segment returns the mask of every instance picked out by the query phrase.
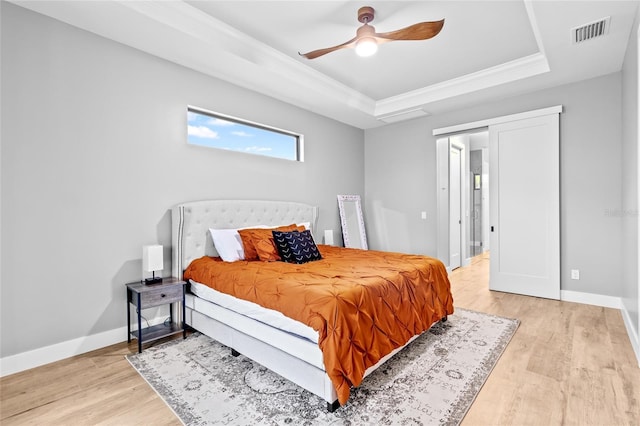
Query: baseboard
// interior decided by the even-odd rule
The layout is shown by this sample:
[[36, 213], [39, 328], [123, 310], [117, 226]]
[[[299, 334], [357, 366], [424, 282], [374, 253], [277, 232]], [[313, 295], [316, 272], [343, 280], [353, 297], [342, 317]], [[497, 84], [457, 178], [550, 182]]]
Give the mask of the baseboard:
[[621, 309], [622, 305], [621, 298], [617, 297], [597, 294], [580, 292], [565, 290], [560, 290], [560, 300], [569, 302], [573, 302], [598, 306], [617, 309]]
[[621, 312], [623, 319], [630, 341], [635, 353], [638, 363], [639, 368], [640, 366], [640, 349], [639, 330], [636, 330], [634, 326], [629, 313], [623, 304]]
[[[75, 339], [17, 354], [0, 358], [0, 377], [16, 373], [50, 363], [88, 352], [125, 341], [127, 334], [127, 326]], [[160, 324], [165, 321], [166, 316], [162, 316], [148, 321], [150, 325]]]
[[[10, 356], [0, 358], [0, 378], [5, 376], [78, 355], [118, 343], [123, 342], [127, 334], [127, 326], [79, 338]], [[635, 330], [629, 314], [618, 297], [571, 291], [567, 290], [561, 290], [561, 300], [611, 308], [620, 309], [632, 345], [640, 367], [640, 343], [637, 330]], [[152, 326], [161, 323], [167, 318], [163, 316], [149, 321]], [[449, 267], [447, 272], [451, 272]]]
[[635, 330], [629, 314], [624, 305], [621, 298], [617, 297], [587, 293], [578, 292], [565, 290], [561, 290], [561, 300], [566, 301], [618, 309], [621, 311], [622, 316], [629, 339], [637, 359], [640, 367], [640, 343], [638, 334], [638, 330]]

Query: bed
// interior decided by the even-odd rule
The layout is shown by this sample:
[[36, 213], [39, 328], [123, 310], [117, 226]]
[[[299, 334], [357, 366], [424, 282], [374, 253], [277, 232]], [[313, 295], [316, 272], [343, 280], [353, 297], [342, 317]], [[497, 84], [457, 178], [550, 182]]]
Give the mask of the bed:
[[[345, 402], [345, 384], [337, 382], [335, 368], [329, 361], [333, 356], [327, 356], [326, 333], [320, 333], [314, 321], [303, 324], [273, 309], [267, 309], [249, 300], [241, 300], [192, 280], [190, 291], [187, 295], [185, 317], [188, 325], [229, 347], [234, 354], [241, 353], [325, 400], [330, 412]], [[193, 276], [199, 265], [215, 263], [217, 253], [209, 229], [234, 229], [258, 226], [277, 226], [285, 224], [301, 224], [315, 231], [319, 208], [305, 204], [281, 201], [229, 200], [208, 200], [179, 204], [172, 209], [173, 275], [181, 278], [189, 266], [188, 276]], [[356, 384], [417, 337], [432, 324], [453, 313], [452, 299], [444, 265], [434, 259], [415, 256], [408, 259], [409, 263], [428, 261], [430, 270], [426, 272], [431, 277], [435, 277], [436, 285], [443, 289], [428, 308], [430, 315], [428, 319], [421, 318], [418, 332], [412, 326], [409, 334], [405, 331], [400, 343], [382, 353], [376, 353], [375, 363], [358, 372], [355, 380], [346, 382]], [[226, 266], [246, 270], [255, 270], [254, 274], [267, 273], [256, 268], [271, 268], [283, 277], [284, 262], [242, 262]], [[342, 257], [344, 251], [355, 250], [318, 245], [326, 259], [313, 263], [315, 270]], [[410, 308], [401, 307], [403, 312], [410, 312]], [[334, 342], [332, 347], [340, 347], [340, 342]], [[413, 273], [399, 271], [404, 276]]]

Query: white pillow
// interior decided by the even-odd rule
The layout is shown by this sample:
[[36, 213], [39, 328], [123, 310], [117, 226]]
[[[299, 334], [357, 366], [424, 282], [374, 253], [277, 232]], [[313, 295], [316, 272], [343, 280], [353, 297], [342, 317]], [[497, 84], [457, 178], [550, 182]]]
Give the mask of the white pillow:
[[244, 249], [241, 238], [238, 232], [239, 229], [269, 228], [264, 225], [258, 225], [235, 229], [217, 229], [209, 228], [214, 245], [221, 259], [227, 262], [232, 262], [245, 259]]
[[209, 230], [211, 234], [214, 245], [218, 253], [223, 261], [231, 262], [245, 259], [244, 251], [241, 239], [237, 229], [214, 229], [210, 228]]

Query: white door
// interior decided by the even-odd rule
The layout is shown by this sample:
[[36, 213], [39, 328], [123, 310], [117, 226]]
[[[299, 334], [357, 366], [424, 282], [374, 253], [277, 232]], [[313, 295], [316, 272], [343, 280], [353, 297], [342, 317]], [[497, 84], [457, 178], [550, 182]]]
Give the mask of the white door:
[[491, 199], [490, 203], [491, 229], [490, 284], [489, 289], [559, 300], [560, 292], [559, 196], [559, 114], [553, 114], [489, 126], [490, 150], [490, 183]]
[[461, 149], [451, 145], [450, 150], [450, 166], [449, 170], [450, 186], [449, 201], [450, 207], [449, 211], [450, 215], [449, 226], [450, 224], [450, 230], [449, 234], [450, 238], [450, 255], [449, 257], [450, 261], [449, 265], [452, 270], [461, 266], [461, 239], [462, 235], [461, 214], [461, 194], [462, 184]]

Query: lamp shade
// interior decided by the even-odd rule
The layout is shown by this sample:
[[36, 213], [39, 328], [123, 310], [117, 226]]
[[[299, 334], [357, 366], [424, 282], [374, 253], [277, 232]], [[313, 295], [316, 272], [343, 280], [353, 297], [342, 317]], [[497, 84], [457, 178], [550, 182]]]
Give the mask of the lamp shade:
[[163, 269], [163, 246], [159, 245], [148, 245], [143, 247], [143, 270], [147, 272], [157, 271]]

